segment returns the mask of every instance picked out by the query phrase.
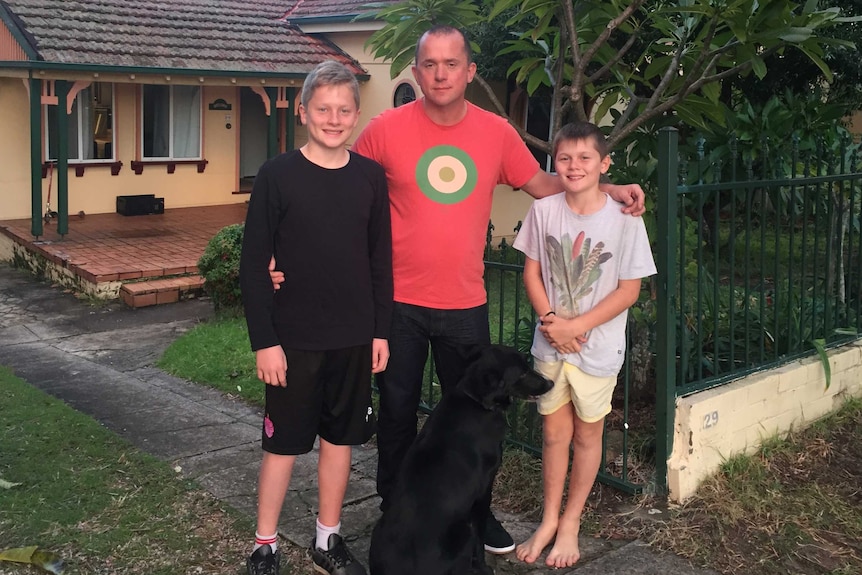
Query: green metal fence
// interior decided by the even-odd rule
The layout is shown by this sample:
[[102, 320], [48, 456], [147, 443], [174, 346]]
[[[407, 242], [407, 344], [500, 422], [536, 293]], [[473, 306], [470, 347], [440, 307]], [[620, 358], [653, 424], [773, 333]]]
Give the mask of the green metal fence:
[[[725, 154], [715, 161], [701, 143], [681, 148], [676, 130], [666, 128], [659, 136], [658, 199], [655, 214], [656, 229], [651, 233], [659, 274], [644, 285], [642, 297], [629, 316], [627, 355], [614, 397], [612, 413], [606, 418], [604, 457], [598, 480], [633, 494], [647, 488], [666, 489], [666, 463], [671, 451], [675, 399], [815, 352], [856, 338], [862, 324], [862, 175], [858, 150], [848, 141], [831, 154], [823, 149], [803, 153], [793, 144], [783, 158], [763, 144], [756, 150], [730, 141]], [[492, 224], [488, 229], [485, 270], [492, 341], [515, 346], [528, 354], [536, 318], [522, 285], [523, 259], [506, 241], [492, 246]], [[541, 420], [532, 404], [517, 401], [509, 415], [509, 443], [536, 454], [541, 454]], [[439, 386], [429, 359], [423, 393], [423, 409], [431, 410], [439, 398]]]
[[714, 159], [701, 140], [681, 154], [676, 130], [664, 129], [659, 138], [659, 196], [656, 234], [659, 275], [657, 334], [657, 481], [664, 485], [673, 427], [674, 398], [712, 387], [856, 338], [860, 327], [862, 287], [862, 229], [860, 222], [862, 179], [858, 149], [847, 139], [828, 148], [824, 142], [803, 152], [797, 141], [769, 147], [768, 142], [758, 142], [756, 146], [729, 141], [727, 154]]

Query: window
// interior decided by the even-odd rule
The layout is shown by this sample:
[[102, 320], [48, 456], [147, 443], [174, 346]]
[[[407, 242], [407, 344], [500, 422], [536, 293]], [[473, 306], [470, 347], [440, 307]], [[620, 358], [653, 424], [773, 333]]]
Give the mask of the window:
[[413, 101], [416, 99], [415, 90], [411, 84], [404, 82], [397, 86], [394, 95], [394, 107], [398, 107]]
[[[113, 85], [109, 83], [100, 83], [96, 82], [79, 92], [73, 103], [68, 124], [68, 159], [75, 162], [109, 160], [114, 159], [113, 132]], [[57, 157], [58, 140], [57, 131], [58, 105], [46, 106], [47, 144], [48, 160], [55, 161]]]
[[143, 156], [147, 159], [200, 159], [201, 143], [201, 90], [199, 86], [172, 86], [144, 85], [143, 90], [143, 117], [142, 121], [143, 143]]

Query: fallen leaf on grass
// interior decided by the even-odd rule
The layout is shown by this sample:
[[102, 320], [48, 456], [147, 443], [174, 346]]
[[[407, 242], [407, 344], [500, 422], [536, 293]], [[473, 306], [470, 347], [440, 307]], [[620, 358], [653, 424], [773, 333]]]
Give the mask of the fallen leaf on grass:
[[9, 489], [22, 485], [22, 483], [14, 483], [1, 479], [0, 480], [0, 488], [5, 489]]
[[56, 575], [62, 574], [64, 569], [63, 562], [61, 558], [52, 552], [40, 550], [37, 545], [28, 547], [8, 549], [0, 551], [0, 561], [4, 561], [31, 564]]

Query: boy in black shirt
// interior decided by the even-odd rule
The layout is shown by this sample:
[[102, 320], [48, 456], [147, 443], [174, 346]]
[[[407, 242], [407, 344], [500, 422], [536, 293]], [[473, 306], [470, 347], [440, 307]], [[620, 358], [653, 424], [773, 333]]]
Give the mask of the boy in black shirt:
[[[316, 67], [304, 82], [299, 113], [308, 133], [308, 144], [266, 162], [256, 177], [246, 220], [240, 267], [240, 280], [250, 340], [256, 355], [257, 375], [266, 385], [266, 408], [262, 437], [263, 456], [258, 487], [258, 510], [256, 542], [247, 564], [249, 575], [278, 574], [277, 525], [296, 455], [311, 451], [316, 436], [320, 436], [318, 483], [320, 502], [316, 536], [310, 547], [316, 571], [333, 575], [365, 575], [365, 568], [351, 555], [339, 533], [341, 509], [350, 471], [351, 446], [366, 442], [374, 433], [375, 419], [371, 404], [371, 374], [385, 370], [388, 359], [388, 337], [392, 307], [392, 279], [390, 213], [385, 173], [378, 164], [344, 148], [359, 119], [359, 96], [357, 80], [345, 66], [330, 60]], [[286, 277], [279, 290], [274, 293], [268, 267], [273, 256]]]

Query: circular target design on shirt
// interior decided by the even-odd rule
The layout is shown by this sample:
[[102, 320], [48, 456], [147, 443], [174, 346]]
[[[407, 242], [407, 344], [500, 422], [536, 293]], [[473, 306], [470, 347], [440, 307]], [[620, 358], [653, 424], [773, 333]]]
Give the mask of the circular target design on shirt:
[[453, 146], [436, 146], [426, 151], [418, 161], [416, 169], [416, 179], [420, 189], [430, 200], [444, 204], [455, 204], [465, 199], [474, 190], [477, 180], [477, 172], [474, 161], [462, 150]]

